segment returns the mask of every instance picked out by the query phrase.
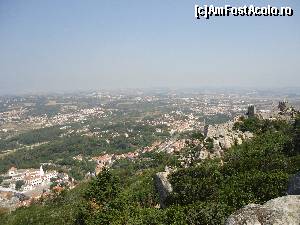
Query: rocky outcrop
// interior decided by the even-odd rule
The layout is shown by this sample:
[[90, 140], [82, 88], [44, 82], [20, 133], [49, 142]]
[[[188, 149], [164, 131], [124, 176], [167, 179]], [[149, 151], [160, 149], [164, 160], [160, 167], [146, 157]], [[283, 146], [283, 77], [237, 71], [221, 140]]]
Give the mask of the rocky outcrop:
[[226, 221], [225, 225], [300, 225], [300, 195], [289, 195], [287, 196], [281, 197], [271, 200], [266, 203], [262, 205], [255, 204], [251, 204], [239, 210], [230, 216]]
[[290, 179], [288, 189], [287, 194], [292, 195], [300, 195], [300, 172], [299, 172], [296, 174]]
[[168, 179], [169, 171], [165, 172], [162, 172], [156, 173], [154, 181], [155, 181], [155, 186], [158, 192], [160, 201], [160, 207], [163, 208], [165, 207], [165, 201], [168, 196], [172, 191], [172, 187], [171, 184]]
[[233, 145], [238, 144], [238, 145], [243, 143], [243, 141], [249, 139], [253, 138], [253, 134], [250, 132], [243, 132], [238, 130], [234, 130], [233, 128], [236, 121], [238, 121], [238, 117], [233, 120], [225, 123], [213, 125], [206, 125], [204, 129], [204, 135], [206, 139], [210, 138], [213, 142], [212, 143], [213, 145], [211, 150], [209, 154], [208, 155], [204, 154], [202, 158], [206, 156], [212, 158], [221, 157], [223, 152], [224, 151], [232, 147]]

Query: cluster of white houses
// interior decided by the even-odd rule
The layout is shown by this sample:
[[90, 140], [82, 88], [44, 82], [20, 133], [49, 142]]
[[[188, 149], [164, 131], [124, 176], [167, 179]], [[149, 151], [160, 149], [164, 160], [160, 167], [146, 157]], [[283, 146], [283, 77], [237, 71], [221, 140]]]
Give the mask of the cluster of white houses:
[[50, 171], [44, 172], [44, 171], [41, 165], [40, 169], [18, 169], [14, 167], [10, 168], [8, 172], [8, 176], [12, 178], [10, 179], [14, 181], [23, 180], [24, 182], [23, 191], [33, 190], [35, 186], [43, 185], [44, 184], [48, 184], [51, 180], [51, 178], [57, 178], [58, 173], [55, 171]]

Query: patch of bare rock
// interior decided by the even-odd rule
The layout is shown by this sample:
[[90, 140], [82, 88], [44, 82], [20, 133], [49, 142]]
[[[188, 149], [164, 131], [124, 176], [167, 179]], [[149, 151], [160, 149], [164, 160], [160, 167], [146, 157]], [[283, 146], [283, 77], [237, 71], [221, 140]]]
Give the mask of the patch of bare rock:
[[300, 225], [300, 195], [287, 195], [289, 196], [280, 197], [269, 201], [262, 205], [256, 204], [252, 204], [248, 205], [232, 214], [226, 221], [225, 225]]

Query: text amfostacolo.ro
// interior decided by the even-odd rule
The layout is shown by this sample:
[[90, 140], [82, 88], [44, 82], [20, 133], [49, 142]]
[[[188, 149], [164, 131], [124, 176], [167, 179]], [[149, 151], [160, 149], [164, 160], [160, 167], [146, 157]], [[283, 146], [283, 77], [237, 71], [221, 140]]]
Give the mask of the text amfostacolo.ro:
[[206, 5], [201, 6], [197, 5], [195, 5], [195, 17], [198, 19], [203, 18], [208, 19], [213, 16], [268, 16], [293, 16], [294, 12], [292, 8], [287, 6], [277, 7], [276, 7], [269, 5], [262, 7], [255, 6], [253, 5], [247, 5], [236, 7], [237, 6], [226, 5], [222, 6]]

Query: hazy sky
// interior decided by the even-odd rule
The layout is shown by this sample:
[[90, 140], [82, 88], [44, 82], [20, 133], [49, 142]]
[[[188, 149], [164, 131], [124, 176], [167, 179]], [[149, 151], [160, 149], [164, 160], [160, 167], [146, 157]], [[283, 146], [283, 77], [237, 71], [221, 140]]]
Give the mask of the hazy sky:
[[[166, 87], [236, 86], [265, 86], [269, 87], [300, 86], [300, 0], [254, 0], [250, 1], [190, 0], [86, 0], [79, 1], [72, 0], [0, 0], [0, 93], [16, 93], [34, 91], [64, 91], [107, 88]], [[195, 20], [194, 15], [194, 6], [210, 3], [221, 6], [226, 3], [238, 6], [246, 4], [285, 6], [292, 6], [296, 14], [292, 17], [214, 17], [209, 20]]]

